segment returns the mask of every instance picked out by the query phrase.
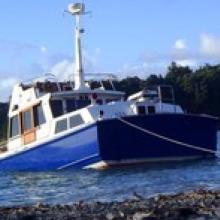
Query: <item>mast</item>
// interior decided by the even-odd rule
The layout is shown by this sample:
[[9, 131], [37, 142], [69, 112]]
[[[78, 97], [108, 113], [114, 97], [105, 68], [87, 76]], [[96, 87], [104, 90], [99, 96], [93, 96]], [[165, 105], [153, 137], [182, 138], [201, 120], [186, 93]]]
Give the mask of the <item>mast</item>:
[[74, 74], [75, 90], [84, 89], [86, 88], [85, 84], [83, 67], [82, 62], [82, 58], [81, 39], [81, 33], [85, 32], [84, 31], [84, 30], [80, 28], [80, 21], [81, 15], [84, 15], [85, 13], [85, 5], [82, 3], [73, 3], [68, 6], [68, 12], [74, 16], [75, 16], [76, 20], [75, 35], [75, 72]]

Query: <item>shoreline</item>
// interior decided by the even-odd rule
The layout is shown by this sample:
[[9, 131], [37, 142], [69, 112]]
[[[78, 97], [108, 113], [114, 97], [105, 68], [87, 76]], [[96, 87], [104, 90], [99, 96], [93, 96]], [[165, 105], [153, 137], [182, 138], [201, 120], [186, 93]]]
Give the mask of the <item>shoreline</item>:
[[0, 219], [54, 219], [58, 220], [71, 219], [79, 219], [114, 220], [130, 219], [135, 220], [142, 220], [171, 219], [169, 220], [194, 219], [202, 220], [209, 219], [220, 219], [220, 191], [198, 189], [197, 191], [180, 193], [172, 195], [160, 195], [149, 198], [145, 198], [135, 193], [134, 194], [132, 199], [128, 199], [121, 202], [94, 202], [88, 203], [81, 201], [68, 205], [53, 205], [39, 204], [27, 206], [0, 207]]

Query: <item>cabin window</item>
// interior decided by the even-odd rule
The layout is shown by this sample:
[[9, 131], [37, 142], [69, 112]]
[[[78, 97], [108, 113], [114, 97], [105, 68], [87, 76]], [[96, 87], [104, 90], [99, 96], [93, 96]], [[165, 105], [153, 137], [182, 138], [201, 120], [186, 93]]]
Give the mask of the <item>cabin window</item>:
[[84, 123], [83, 119], [82, 119], [81, 115], [77, 115], [70, 117], [69, 121], [70, 119], [70, 128], [72, 128], [80, 125]]
[[155, 114], [155, 106], [148, 106], [148, 113], [151, 114]]
[[106, 99], [106, 103], [109, 103], [113, 102], [113, 99]]
[[31, 130], [32, 128], [32, 111], [30, 108], [30, 110], [23, 112], [23, 121], [22, 126], [23, 124], [23, 130], [26, 131]]
[[35, 106], [34, 106], [33, 110], [34, 114], [34, 126], [36, 127], [45, 123], [46, 122], [45, 117], [42, 106], [43, 105], [39, 104]]
[[20, 134], [19, 123], [19, 119], [18, 115], [15, 116], [10, 119], [10, 137], [14, 137]]
[[140, 115], [145, 115], [146, 113], [146, 111], [145, 106], [138, 106], [137, 108], [139, 116]]
[[86, 107], [91, 104], [91, 101], [88, 99], [84, 100], [76, 100], [76, 104], [77, 108], [78, 109]]
[[64, 111], [63, 110], [63, 105], [62, 100], [51, 100], [50, 103], [51, 108], [54, 119], [55, 118], [60, 116], [63, 115]]
[[67, 112], [72, 112], [72, 111], [76, 110], [76, 106], [75, 99], [66, 99], [66, 108]]
[[12, 109], [12, 111], [14, 111], [18, 110], [18, 105], [14, 105]]
[[59, 121], [58, 120], [56, 124], [55, 133], [57, 133], [67, 130], [67, 119], [63, 119]]
[[103, 103], [103, 100], [102, 99], [98, 99], [97, 101], [96, 99], [96, 103], [100, 105], [104, 104]]
[[119, 99], [106, 99], [106, 103], [108, 103], [117, 102], [121, 100]]

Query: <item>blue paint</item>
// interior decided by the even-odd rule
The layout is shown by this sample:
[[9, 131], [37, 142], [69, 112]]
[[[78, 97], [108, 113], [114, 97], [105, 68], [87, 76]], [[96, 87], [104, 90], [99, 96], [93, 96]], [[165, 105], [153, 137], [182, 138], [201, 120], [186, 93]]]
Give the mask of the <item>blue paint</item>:
[[[200, 151], [184, 147], [180, 145], [174, 144], [164, 140], [142, 132], [141, 131], [131, 127], [118, 120], [109, 120], [105, 121], [99, 122], [98, 126], [99, 136], [100, 152], [104, 160], [113, 160], [118, 161], [126, 159], [147, 159], [176, 157], [205, 156], [209, 154]], [[217, 123], [216, 119], [200, 116], [181, 114], [154, 114], [156, 115], [137, 116], [124, 118], [126, 121], [164, 136], [193, 145], [216, 151], [217, 129]]]
[[16, 155], [8, 158], [4, 160], [0, 161], [0, 169], [3, 170], [53, 170], [73, 162], [77, 160], [82, 160], [76, 164], [76, 167], [81, 167], [100, 160], [99, 156], [93, 157], [92, 159], [84, 160], [83, 159], [88, 157], [88, 155], [99, 155], [99, 150], [97, 140], [97, 131], [96, 126], [90, 126], [86, 129], [80, 130], [83, 132], [77, 132], [47, 143], [38, 146], [21, 154]]
[[[175, 144], [166, 141], [152, 136], [135, 129], [127, 125], [116, 119], [111, 119], [107, 120], [99, 121], [96, 124], [56, 139], [35, 147], [35, 148], [2, 160], [0, 162], [0, 170], [56, 170], [60, 168], [81, 168], [100, 161], [121, 161], [127, 159], [140, 159], [169, 158], [199, 156], [206, 156], [209, 154], [197, 150], [191, 149]], [[177, 114], [154, 114], [156, 115], [136, 116], [125, 117], [124, 119], [131, 123], [159, 134], [180, 141], [216, 151], [216, 127], [217, 121], [212, 118], [200, 116]]]

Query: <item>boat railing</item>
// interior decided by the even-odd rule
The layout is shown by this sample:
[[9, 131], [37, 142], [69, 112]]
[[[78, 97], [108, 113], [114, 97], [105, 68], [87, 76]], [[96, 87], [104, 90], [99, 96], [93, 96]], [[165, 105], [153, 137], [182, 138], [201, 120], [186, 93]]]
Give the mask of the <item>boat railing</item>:
[[27, 89], [33, 86], [34, 85], [38, 85], [38, 83], [52, 83], [56, 85], [58, 91], [61, 91], [61, 86], [59, 85], [59, 81], [57, 77], [54, 74], [50, 73], [46, 73], [43, 75], [32, 78], [30, 78], [22, 82], [22, 85], [24, 89]]
[[[51, 73], [47, 73], [43, 75], [33, 78], [31, 78], [23, 82], [22, 83], [23, 88], [26, 89], [31, 88], [34, 84], [37, 88], [39, 87], [40, 92], [47, 92], [51, 91], [58, 92], [74, 90], [74, 75], [72, 74], [65, 80], [59, 80], [56, 75], [55, 75]], [[86, 82], [90, 88], [95, 86], [95, 88], [93, 89], [99, 88], [116, 91], [115, 84], [114, 86], [114, 81], [118, 80], [116, 75], [108, 73], [87, 73], [85, 74], [86, 80]]]
[[[114, 86], [114, 81], [117, 81], [118, 79], [116, 75], [115, 74], [107, 73], [85, 73], [84, 76], [85, 74], [87, 84], [89, 84], [90, 88], [92, 87], [92, 83], [95, 82], [97, 82], [99, 84], [100, 88], [106, 89], [105, 84], [105, 82], [108, 82], [110, 86], [110, 89], [114, 91], [116, 91], [115, 84]], [[74, 75], [70, 75], [69, 77], [69, 81], [73, 81]]]
[[142, 93], [145, 98], [154, 99], [158, 99], [160, 103], [161, 102], [175, 104], [175, 94], [172, 86], [170, 85], [159, 85], [157, 86], [150, 86], [144, 89]]
[[175, 105], [175, 95], [173, 87], [169, 85], [159, 85], [157, 88], [159, 96], [161, 102], [171, 103]]
[[33, 84], [40, 81], [46, 82], [44, 81], [55, 81], [57, 82], [58, 80], [56, 76], [54, 74], [50, 73], [45, 73], [45, 74], [37, 76], [32, 78], [26, 79], [26, 80], [22, 82], [22, 84], [27, 85]]

